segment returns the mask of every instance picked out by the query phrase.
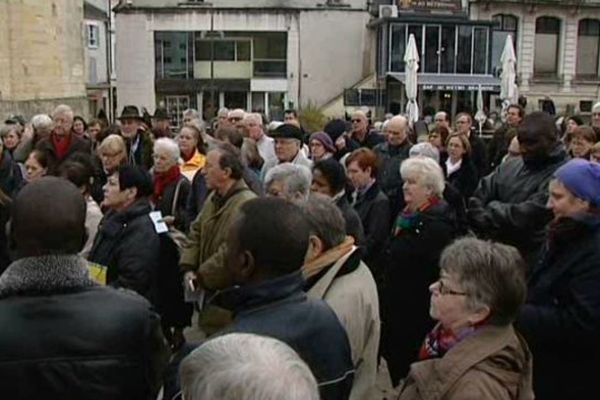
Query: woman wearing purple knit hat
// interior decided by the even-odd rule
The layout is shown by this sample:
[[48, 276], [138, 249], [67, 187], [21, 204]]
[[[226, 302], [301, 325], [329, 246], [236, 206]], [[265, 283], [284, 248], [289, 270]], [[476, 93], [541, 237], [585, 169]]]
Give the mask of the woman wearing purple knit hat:
[[547, 207], [552, 210], [555, 218], [549, 227], [547, 240], [538, 263], [529, 274], [528, 297], [516, 325], [530, 345], [534, 361], [534, 389], [537, 400], [586, 398], [597, 390], [597, 363], [600, 358], [600, 267], [600, 165], [581, 159], [574, 159], [565, 164], [556, 171], [549, 185], [549, 198]]
[[309, 143], [311, 158], [314, 162], [320, 161], [328, 158], [332, 157], [336, 150], [332, 140], [325, 132], [315, 132], [310, 136]]

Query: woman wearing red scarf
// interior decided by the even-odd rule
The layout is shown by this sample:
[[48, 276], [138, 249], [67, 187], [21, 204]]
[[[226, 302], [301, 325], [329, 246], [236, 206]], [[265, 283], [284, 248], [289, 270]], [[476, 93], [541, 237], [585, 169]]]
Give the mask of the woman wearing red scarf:
[[449, 400], [467, 399], [490, 400], [530, 400], [534, 398], [532, 386], [532, 357], [523, 338], [516, 333], [512, 325], [526, 296], [525, 265], [517, 250], [513, 247], [471, 238], [463, 238], [448, 246], [441, 255], [439, 280], [430, 285], [431, 299], [430, 316], [439, 322], [426, 337], [419, 352], [419, 361], [411, 365], [409, 374], [400, 387], [398, 400], [440, 399]]
[[387, 361], [393, 384], [396, 385], [401, 378], [405, 376], [411, 363], [416, 360], [419, 347], [425, 334], [433, 327], [433, 322], [427, 315], [429, 304], [429, 285], [437, 279], [439, 272], [438, 265], [439, 257], [444, 247], [452, 241], [457, 233], [457, 223], [452, 210], [442, 197], [445, 185], [442, 169], [437, 162], [430, 158], [414, 157], [406, 160], [402, 163], [400, 171], [404, 183], [403, 190], [406, 207], [399, 215], [392, 229], [392, 236], [388, 249], [389, 258], [385, 272], [385, 288], [382, 294], [383, 326], [382, 347], [384, 356]]
[[[155, 141], [153, 149], [153, 176], [154, 190], [152, 200], [156, 211], [161, 211], [164, 221], [169, 225], [181, 230], [186, 226], [185, 215], [185, 208], [190, 187], [190, 181], [180, 172], [179, 161], [180, 150], [177, 142], [169, 138], [160, 138]], [[178, 263], [178, 251], [174, 244], [167, 235], [163, 234], [161, 238], [161, 261], [159, 271], [158, 310], [161, 315], [161, 321], [165, 336], [175, 350], [184, 343], [183, 328], [190, 325], [191, 309], [183, 300], [183, 289], [181, 284], [183, 277], [179, 270]]]

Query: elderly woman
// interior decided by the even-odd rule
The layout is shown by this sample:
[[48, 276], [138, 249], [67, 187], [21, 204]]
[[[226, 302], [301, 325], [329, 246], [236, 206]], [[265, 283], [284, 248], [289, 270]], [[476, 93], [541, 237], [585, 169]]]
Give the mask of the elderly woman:
[[280, 197], [292, 202], [302, 203], [307, 200], [310, 193], [311, 183], [312, 177], [311, 172], [308, 168], [301, 165], [297, 165], [290, 163], [284, 163], [273, 167], [266, 173], [264, 187], [266, 196]]
[[21, 140], [22, 133], [22, 129], [20, 125], [14, 124], [16, 125], [8, 125], [2, 130], [1, 134], [4, 146], [5, 149], [13, 156], [15, 150], [18, 146]]
[[104, 198], [103, 186], [107, 183], [108, 177], [114, 173], [121, 166], [127, 163], [127, 154], [126, 145], [121, 135], [111, 134], [104, 139], [97, 149], [97, 155], [100, 160], [101, 170], [95, 177], [91, 193], [93, 199], [100, 204], [101, 204]]
[[336, 151], [336, 149], [330, 136], [323, 132], [316, 132], [311, 135], [309, 140], [309, 144], [311, 159], [316, 162], [329, 158], [333, 157]]
[[580, 158], [589, 160], [591, 151], [593, 147], [596, 142], [596, 135], [592, 127], [585, 126], [579, 126], [573, 130], [570, 136], [569, 152], [573, 158]]
[[447, 182], [454, 186], [461, 194], [466, 202], [471, 196], [477, 187], [478, 181], [478, 174], [475, 166], [471, 159], [471, 146], [468, 139], [465, 135], [454, 133], [449, 136], [446, 144], [446, 148], [448, 156], [445, 163], [445, 169]]
[[192, 124], [183, 126], [177, 138], [183, 163], [180, 167], [181, 173], [191, 182], [198, 171], [202, 169], [206, 160], [206, 153], [202, 137], [202, 133], [198, 127]]
[[422, 157], [408, 158], [401, 166], [401, 175], [404, 182], [403, 189], [406, 207], [399, 215], [392, 229], [393, 233], [388, 250], [389, 258], [385, 275], [386, 290], [383, 296], [384, 321], [383, 338], [383, 354], [386, 358], [394, 386], [406, 374], [411, 363], [416, 359], [419, 346], [424, 336], [433, 326], [433, 322], [427, 316], [429, 301], [428, 287], [439, 276], [438, 261], [443, 248], [453, 240], [457, 232], [457, 224], [452, 209], [443, 198], [445, 183], [441, 167], [433, 159]]
[[517, 250], [512, 247], [465, 237], [455, 242], [443, 251], [440, 262], [440, 275], [438, 280], [429, 286], [431, 301], [429, 315], [438, 322], [431, 332], [427, 334], [418, 354], [419, 361], [411, 365], [409, 374], [399, 389], [399, 400], [439, 399], [518, 400], [529, 400], [534, 398], [531, 383], [531, 355], [524, 340], [513, 329], [512, 324], [526, 295], [524, 264]]

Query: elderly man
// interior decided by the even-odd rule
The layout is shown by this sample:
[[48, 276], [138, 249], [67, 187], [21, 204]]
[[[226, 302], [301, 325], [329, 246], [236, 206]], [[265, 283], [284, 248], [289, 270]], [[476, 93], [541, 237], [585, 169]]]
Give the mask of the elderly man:
[[143, 127], [143, 119], [137, 107], [133, 105], [126, 105], [123, 109], [121, 114], [118, 119], [121, 124], [121, 133], [126, 142], [128, 155], [128, 164], [133, 165], [140, 166], [148, 170], [152, 167], [153, 163], [152, 152], [153, 146], [152, 141]]
[[408, 128], [408, 120], [402, 116], [396, 116], [387, 121], [384, 130], [386, 141], [375, 146], [373, 150], [377, 155], [381, 163], [379, 171], [378, 180], [380, 186], [382, 190], [387, 196], [390, 202], [391, 217], [395, 218], [398, 213], [404, 205], [402, 190], [402, 180], [400, 174], [400, 166], [403, 161], [409, 157], [409, 151], [412, 145], [408, 138], [407, 132]]
[[155, 399], [162, 382], [162, 371], [169, 356], [160, 328], [160, 319], [146, 300], [134, 293], [98, 285], [89, 278], [88, 262], [77, 256], [86, 241], [85, 223], [86, 209], [85, 201], [78, 188], [66, 180], [47, 176], [24, 187], [12, 205], [11, 241], [16, 261], [0, 276], [0, 373], [2, 377], [2, 388], [14, 399], [50, 398], [55, 399]]
[[52, 116], [54, 127], [49, 137], [41, 140], [36, 144], [35, 148], [45, 153], [48, 159], [48, 168], [51, 173], [55, 173], [59, 165], [72, 154], [78, 152], [90, 153], [90, 142], [80, 138], [73, 134], [72, 130], [74, 114], [71, 108], [66, 105], [59, 105], [53, 111]]
[[482, 139], [473, 133], [472, 128], [472, 118], [470, 114], [466, 113], [459, 113], [456, 117], [456, 132], [465, 135], [469, 140], [471, 147], [471, 158], [477, 169], [479, 178], [480, 178], [487, 174], [488, 170], [487, 155], [487, 150], [485, 144]]
[[360, 147], [365, 147], [372, 149], [378, 144], [383, 142], [384, 140], [383, 136], [380, 135], [373, 131], [369, 131], [369, 122], [367, 117], [364, 112], [359, 110], [354, 112], [351, 118], [352, 126], [352, 130], [350, 135], [353, 140], [357, 142]]
[[216, 123], [215, 130], [219, 129], [224, 128], [230, 127], [228, 120], [229, 109], [224, 107], [223, 107], [218, 110]]
[[310, 168], [312, 167], [312, 161], [307, 158], [302, 150], [302, 131], [297, 126], [289, 124], [283, 124], [276, 128], [272, 135], [275, 143], [275, 153], [276, 157], [265, 161], [262, 169], [261, 174], [264, 177], [269, 170], [278, 164], [288, 162], [293, 164], [300, 165]]
[[202, 118], [199, 112], [195, 109], [190, 108], [183, 111], [182, 116], [182, 121], [184, 125], [187, 124], [192, 123], [195, 121], [198, 123], [202, 123]]
[[530, 276], [526, 303], [516, 324], [526, 338], [534, 357], [533, 382], [537, 399], [574, 399], [585, 398], [596, 389], [596, 365], [600, 355], [598, 340], [600, 333], [600, 165], [579, 159], [574, 159], [565, 164], [556, 171], [549, 185], [549, 197], [547, 205], [554, 215], [543, 251]]
[[345, 329], [349, 339], [353, 362], [356, 370], [350, 400], [372, 400], [377, 371], [380, 328], [379, 305], [377, 289], [374, 279], [369, 269], [361, 260], [361, 253], [354, 244], [354, 240], [345, 234], [345, 222], [340, 210], [325, 195], [313, 194], [309, 200], [303, 204], [302, 208], [309, 220], [311, 231], [308, 250], [303, 268], [303, 273], [306, 280], [305, 290], [309, 296], [325, 300], [332, 308]]
[[247, 130], [249, 138], [255, 141], [259, 154], [264, 161], [275, 158], [274, 141], [273, 139], [265, 134], [261, 115], [257, 113], [250, 113], [245, 116], [243, 121]]
[[447, 112], [443, 111], [440, 111], [435, 114], [434, 119], [435, 128], [438, 129], [442, 127], [446, 129], [450, 132], [451, 131], [450, 122], [449, 116]]
[[222, 292], [219, 298], [222, 304], [234, 312], [233, 324], [220, 333], [239, 332], [252, 333], [274, 337], [291, 346], [307, 363], [318, 380], [322, 400], [347, 399], [351, 388], [354, 371], [348, 339], [343, 327], [330, 307], [321, 300], [307, 298], [303, 290], [304, 281], [301, 270], [308, 245], [310, 229], [308, 221], [300, 209], [292, 203], [279, 198], [263, 198], [249, 201], [242, 206], [236, 220], [229, 231], [227, 265], [235, 286]]
[[306, 167], [289, 163], [284, 163], [276, 166], [269, 170], [265, 178], [264, 189], [266, 195], [274, 197], [280, 197], [292, 202], [301, 203], [308, 199], [310, 192], [312, 176], [311, 171]]
[[235, 392], [235, 400], [320, 400], [317, 383], [309, 368], [293, 349], [281, 341], [267, 337], [243, 333], [232, 333], [209, 340], [189, 355], [183, 362], [180, 371], [183, 397], [187, 400], [232, 400], [231, 394]]
[[230, 126], [235, 128], [241, 131], [241, 127], [243, 127], [243, 120], [246, 114], [246, 112], [242, 109], [233, 109], [228, 112], [228, 122]]
[[506, 123], [496, 130], [493, 137], [488, 146], [488, 150], [490, 165], [490, 170], [492, 170], [499, 165], [507, 154], [511, 140], [517, 135], [517, 128], [525, 116], [525, 111], [519, 104], [510, 104], [507, 110], [506, 119]]
[[504, 161], [493, 173], [481, 180], [478, 188], [468, 203], [468, 217], [471, 228], [480, 235], [517, 247], [526, 260], [532, 265], [544, 239], [545, 227], [551, 219], [551, 214], [545, 207], [548, 198], [547, 187], [555, 170], [565, 162], [567, 155], [556, 134], [553, 118], [542, 112], [534, 112], [524, 118], [518, 129], [518, 139], [522, 156]]
[[594, 130], [596, 134], [597, 141], [600, 141], [600, 102], [596, 102], [592, 108], [592, 112], [591, 125]]
[[158, 107], [152, 117], [152, 133], [156, 139], [163, 137], [167, 137], [169, 138], [173, 137], [170, 126], [171, 121], [166, 109], [162, 107]]

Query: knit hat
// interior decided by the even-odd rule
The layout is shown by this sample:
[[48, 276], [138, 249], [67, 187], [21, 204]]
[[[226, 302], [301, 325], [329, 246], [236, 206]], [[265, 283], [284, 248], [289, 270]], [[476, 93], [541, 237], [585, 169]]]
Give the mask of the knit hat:
[[589, 202], [591, 205], [600, 206], [600, 164], [581, 159], [573, 159], [562, 166], [555, 172], [554, 177], [558, 180], [576, 197]]
[[336, 152], [336, 148], [334, 147], [332, 139], [324, 132], [315, 132], [310, 136], [309, 143], [309, 145], [312, 140], [316, 140], [320, 142], [325, 148], [328, 152], [334, 153]]
[[345, 121], [339, 119], [335, 119], [328, 122], [325, 126], [323, 130], [331, 137], [333, 144], [345, 131], [346, 133], [347, 127]]
[[301, 129], [294, 125], [284, 123], [278, 127], [272, 132], [271, 136], [274, 138], [283, 138], [296, 139], [302, 142], [303, 136]]

